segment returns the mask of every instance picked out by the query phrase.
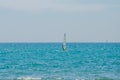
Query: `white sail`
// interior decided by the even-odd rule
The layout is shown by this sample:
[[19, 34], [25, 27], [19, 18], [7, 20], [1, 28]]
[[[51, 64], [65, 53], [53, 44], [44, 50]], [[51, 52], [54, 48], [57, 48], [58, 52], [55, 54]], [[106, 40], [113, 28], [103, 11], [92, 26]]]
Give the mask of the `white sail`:
[[64, 38], [63, 42], [62, 47], [65, 52], [66, 48], [66, 34], [64, 32]]

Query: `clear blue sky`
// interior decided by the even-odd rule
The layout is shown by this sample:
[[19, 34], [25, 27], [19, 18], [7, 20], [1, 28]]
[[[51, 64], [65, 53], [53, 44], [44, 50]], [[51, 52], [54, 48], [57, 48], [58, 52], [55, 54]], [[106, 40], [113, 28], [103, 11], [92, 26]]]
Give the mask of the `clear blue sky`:
[[0, 42], [59, 42], [63, 41], [63, 34], [66, 33], [68, 42], [92, 42], [107, 41], [105, 40], [111, 41], [120, 42], [120, 0], [0, 0]]

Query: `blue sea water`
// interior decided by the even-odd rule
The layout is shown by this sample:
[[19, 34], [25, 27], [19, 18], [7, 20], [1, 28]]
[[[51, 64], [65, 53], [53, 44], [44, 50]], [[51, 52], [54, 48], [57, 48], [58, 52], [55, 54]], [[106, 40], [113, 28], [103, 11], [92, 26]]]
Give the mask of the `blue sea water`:
[[0, 79], [2, 80], [6, 79], [5, 80], [9, 79], [12, 80], [46, 80], [120, 80], [120, 43], [67, 43], [67, 50], [65, 51], [62, 50], [61, 43], [0, 43]]

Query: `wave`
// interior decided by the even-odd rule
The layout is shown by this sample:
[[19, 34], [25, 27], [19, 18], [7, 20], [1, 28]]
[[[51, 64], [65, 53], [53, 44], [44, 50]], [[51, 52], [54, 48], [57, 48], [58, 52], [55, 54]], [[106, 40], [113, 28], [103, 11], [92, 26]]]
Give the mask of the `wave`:
[[20, 77], [16, 79], [19, 80], [41, 80], [43, 78], [39, 78], [27, 77]]
[[67, 78], [58, 77], [56, 78], [51, 77], [43, 78], [31, 77], [20, 77], [16, 79], [13, 80], [87, 80], [85, 79], [75, 79], [71, 78], [73, 79]]
[[[10, 79], [5, 79], [7, 80], [120, 80], [120, 79], [116, 79], [105, 77], [91, 78], [83, 77], [85, 78], [81, 77], [82, 78], [78, 77], [80, 78], [76, 77], [72, 78], [68, 77], [65, 78], [61, 77], [33, 77], [27, 76], [29, 77], [21, 77]], [[3, 80], [4, 80], [4, 79], [0, 79]]]
[[32, 77], [20, 77], [15, 80], [66, 80], [62, 78], [57, 77], [59, 78], [44, 78]]
[[[35, 78], [31, 77], [19, 77], [21, 78], [17, 78], [17, 80], [90, 80], [88, 79], [70, 79], [58, 78], [37, 78], [33, 77]], [[97, 78], [95, 79], [92, 80], [114, 80], [116, 79], [106, 78]]]

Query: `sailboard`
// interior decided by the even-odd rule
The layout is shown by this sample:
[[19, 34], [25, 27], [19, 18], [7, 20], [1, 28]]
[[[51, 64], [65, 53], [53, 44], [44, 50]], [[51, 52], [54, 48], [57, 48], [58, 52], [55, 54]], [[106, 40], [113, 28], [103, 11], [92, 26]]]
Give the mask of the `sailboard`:
[[66, 33], [64, 33], [64, 37], [62, 45], [63, 52], [64, 51], [66, 50]]

